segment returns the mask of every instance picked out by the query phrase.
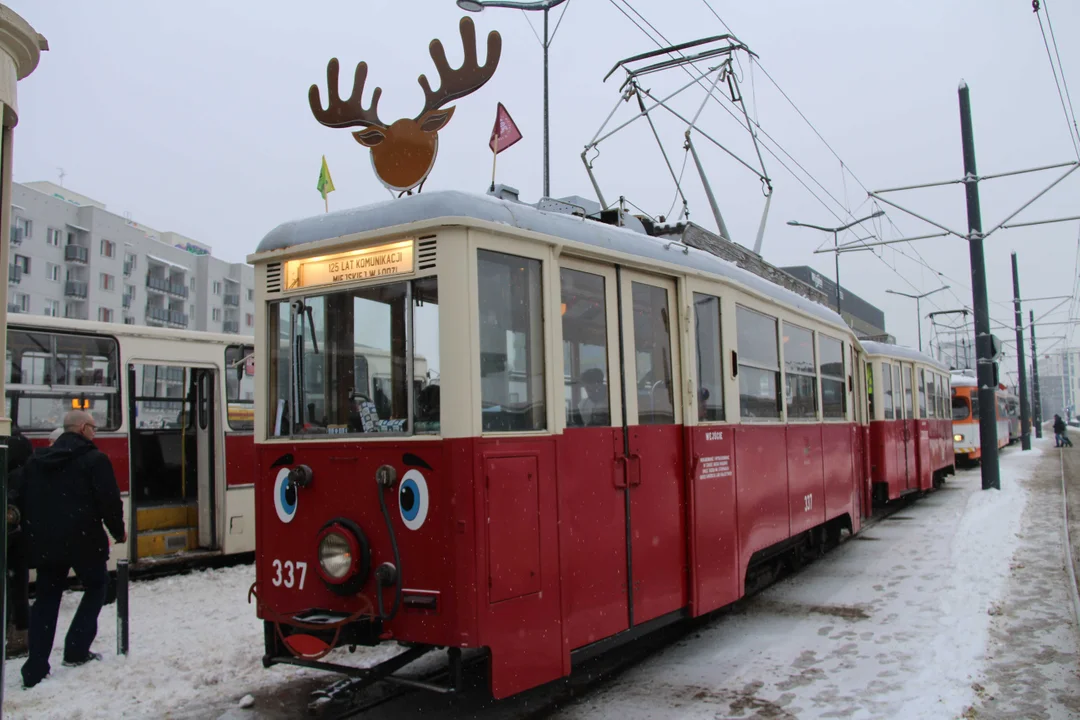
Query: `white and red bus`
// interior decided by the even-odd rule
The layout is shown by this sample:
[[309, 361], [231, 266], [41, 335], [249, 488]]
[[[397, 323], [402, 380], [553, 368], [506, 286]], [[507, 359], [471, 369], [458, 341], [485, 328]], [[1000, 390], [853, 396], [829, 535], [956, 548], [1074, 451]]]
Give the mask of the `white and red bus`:
[[47, 444], [50, 432], [61, 425], [65, 412], [81, 407], [92, 414], [99, 428], [94, 443], [110, 457], [123, 498], [130, 541], [112, 552], [111, 563], [125, 556], [137, 567], [180, 558], [247, 553], [254, 551], [253, 482], [254, 355], [251, 337], [45, 317], [13, 316], [8, 320], [6, 413], [36, 447]]

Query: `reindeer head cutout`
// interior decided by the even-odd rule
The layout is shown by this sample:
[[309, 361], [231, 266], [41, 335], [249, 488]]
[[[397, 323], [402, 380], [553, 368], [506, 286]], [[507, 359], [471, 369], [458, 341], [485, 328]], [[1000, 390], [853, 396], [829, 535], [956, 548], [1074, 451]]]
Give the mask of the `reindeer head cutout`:
[[456, 70], [450, 68], [442, 43], [437, 39], [430, 42], [429, 51], [439, 74], [440, 87], [433, 92], [425, 75], [421, 74], [418, 79], [425, 95], [424, 109], [414, 118], [400, 118], [388, 126], [378, 118], [377, 107], [382, 90], [377, 86], [372, 93], [370, 107], [363, 107], [362, 96], [367, 76], [367, 64], [361, 61], [356, 67], [352, 94], [346, 102], [341, 100], [338, 90], [339, 63], [336, 57], [330, 60], [327, 67], [329, 106], [323, 109], [318, 86], [313, 84], [309, 91], [309, 102], [315, 118], [323, 125], [333, 128], [360, 127], [365, 128], [352, 133], [357, 142], [371, 149], [373, 167], [382, 183], [393, 190], [407, 191], [423, 183], [433, 166], [438, 149], [438, 132], [452, 118], [455, 107], [443, 108], [445, 104], [469, 94], [483, 86], [494, 74], [501, 55], [501, 36], [493, 30], [488, 36], [486, 63], [482, 66], [478, 65], [475, 30], [472, 20], [465, 16], [459, 23], [464, 52], [463, 65]]

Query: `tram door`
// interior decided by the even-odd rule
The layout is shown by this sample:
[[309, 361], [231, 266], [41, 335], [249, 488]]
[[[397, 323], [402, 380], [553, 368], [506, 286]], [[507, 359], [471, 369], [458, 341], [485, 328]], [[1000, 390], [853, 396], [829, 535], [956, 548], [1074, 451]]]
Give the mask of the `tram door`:
[[189, 552], [214, 550], [217, 546], [215, 519], [215, 468], [217, 424], [215, 414], [215, 370], [184, 366], [132, 363], [128, 367], [131, 493], [130, 497], [132, 526], [128, 534], [138, 540], [131, 544], [133, 560], [163, 558]]
[[623, 270], [619, 271], [619, 298], [623, 340], [621, 354], [626, 423], [624, 445], [628, 504], [627, 531], [629, 536], [630, 622], [634, 626], [686, 606], [687, 575], [684, 464], [681, 424], [682, 420], [677, 298], [675, 283], [667, 279]]

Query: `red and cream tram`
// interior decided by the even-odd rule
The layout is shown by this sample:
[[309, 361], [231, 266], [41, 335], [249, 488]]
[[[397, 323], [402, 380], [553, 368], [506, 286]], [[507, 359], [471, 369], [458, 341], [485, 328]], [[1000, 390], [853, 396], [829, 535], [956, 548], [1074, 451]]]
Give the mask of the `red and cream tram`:
[[863, 340], [861, 345], [865, 354], [869, 404], [868, 412], [869, 424], [868, 442], [873, 498], [881, 504], [909, 493], [930, 490], [955, 471], [952, 447], [952, 429], [949, 406], [949, 368], [929, 356], [911, 349]]
[[[325, 656], [336, 647], [400, 640], [408, 649], [369, 674], [385, 675], [431, 649], [448, 648], [451, 664], [468, 648], [488, 649], [492, 693], [501, 698], [568, 674], [574, 659], [679, 618], [707, 613], [743, 596], [749, 568], [782, 552], [820, 549], [837, 541], [842, 529], [858, 531], [868, 482], [862, 428], [868, 420], [862, 354], [853, 333], [835, 313], [709, 254], [644, 233], [513, 202], [455, 192], [432, 192], [281, 225], [266, 236], [250, 260], [256, 266], [256, 545], [258, 616], [265, 621], [266, 664], [289, 663], [357, 673]], [[355, 356], [372, 347], [393, 358], [381, 403], [365, 393]], [[907, 359], [908, 367], [933, 368], [932, 363]]]
[[253, 507], [253, 443], [254, 367], [252, 339], [239, 336], [13, 314], [7, 329], [7, 411], [15, 426], [37, 446], [47, 444], [50, 432], [61, 425], [65, 412], [78, 407], [91, 412], [99, 429], [94, 443], [109, 456], [122, 494], [129, 537], [138, 539], [120, 546], [109, 561], [127, 556], [136, 566], [196, 556], [253, 552], [255, 545]]

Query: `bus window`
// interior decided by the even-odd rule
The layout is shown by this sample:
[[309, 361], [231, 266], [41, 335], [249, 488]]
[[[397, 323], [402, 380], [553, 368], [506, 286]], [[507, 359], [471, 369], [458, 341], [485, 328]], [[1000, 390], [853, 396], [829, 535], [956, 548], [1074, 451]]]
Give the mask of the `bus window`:
[[120, 427], [121, 411], [117, 342], [111, 338], [86, 336], [74, 334], [12, 330], [8, 334], [7, 361], [8, 384], [6, 391], [7, 412], [14, 426], [22, 430], [51, 430], [61, 426], [64, 415], [72, 409], [81, 408], [91, 413], [100, 431], [116, 430]]
[[720, 299], [709, 295], [694, 292], [696, 349], [699, 390], [698, 395], [698, 420], [703, 421], [724, 421], [723, 382]]
[[560, 272], [564, 367], [564, 393], [567, 427], [606, 426], [610, 424], [605, 283], [603, 276], [561, 267]]
[[820, 368], [822, 392], [822, 409], [824, 418], [844, 419], [846, 415], [846, 400], [847, 396], [846, 387], [844, 361], [843, 342], [819, 333]]
[[814, 356], [813, 335], [812, 331], [784, 322], [783, 329], [785, 384], [785, 394], [788, 419], [816, 419], [817, 389], [816, 365]]
[[513, 431], [533, 431], [546, 429], [546, 411], [544, 393], [544, 357], [543, 316], [540, 261], [486, 250], [478, 250], [478, 276], [483, 279], [478, 288], [482, 429], [486, 432]]
[[781, 417], [779, 390], [780, 378], [779, 357], [777, 335], [777, 319], [737, 305], [736, 311], [738, 356], [738, 373], [740, 393], [740, 415], [744, 418], [760, 418], [777, 419]]
[[250, 345], [229, 345], [225, 351], [225, 367], [227, 402], [227, 415], [228, 427], [235, 431], [251, 431], [254, 426], [254, 347]]

